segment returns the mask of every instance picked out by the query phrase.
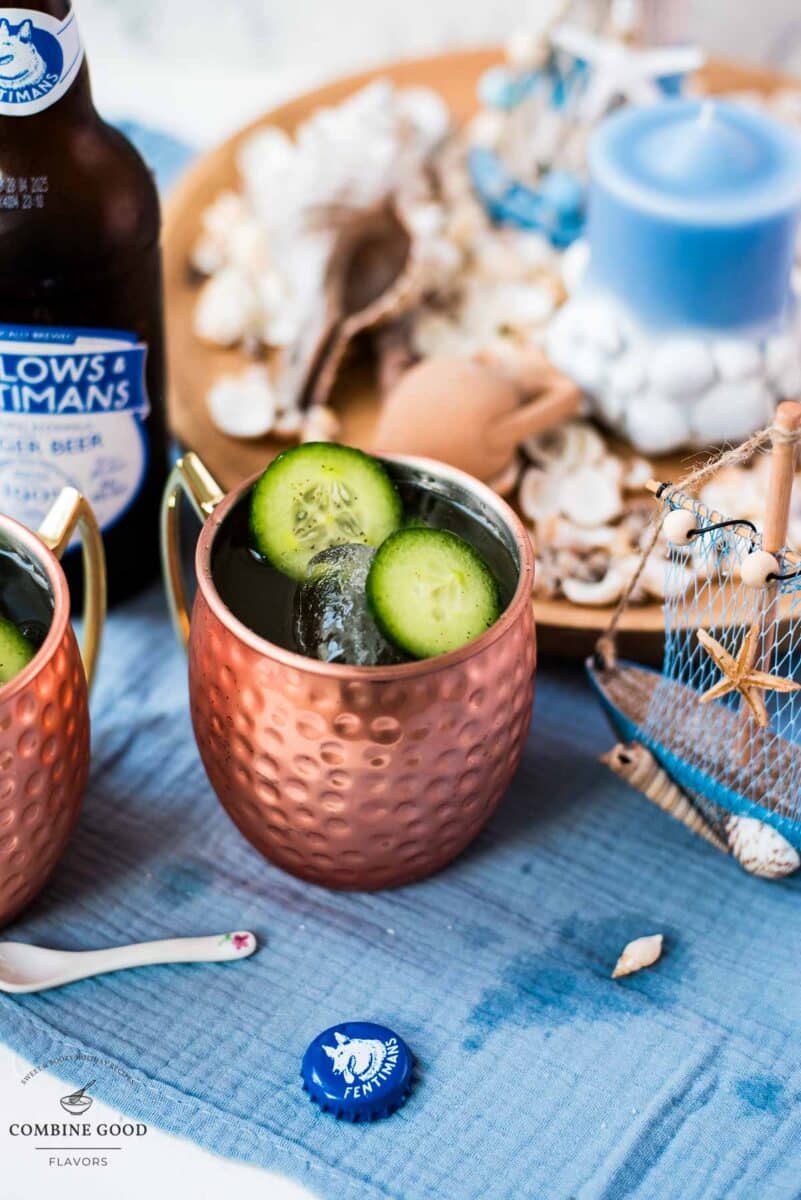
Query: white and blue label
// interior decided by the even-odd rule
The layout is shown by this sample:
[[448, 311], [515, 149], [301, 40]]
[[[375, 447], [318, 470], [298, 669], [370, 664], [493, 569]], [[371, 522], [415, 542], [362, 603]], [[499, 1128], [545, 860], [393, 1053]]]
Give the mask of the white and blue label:
[[29, 116], [42, 111], [58, 101], [70, 87], [80, 69], [84, 53], [74, 12], [59, 20], [51, 15], [23, 8], [0, 8], [0, 116]]
[[119, 331], [0, 325], [0, 510], [36, 530], [63, 486], [72, 485], [89, 500], [101, 529], [108, 529], [133, 505], [145, 479], [149, 460], [149, 444], [144, 422], [150, 411], [145, 381], [146, 346], [135, 334]]

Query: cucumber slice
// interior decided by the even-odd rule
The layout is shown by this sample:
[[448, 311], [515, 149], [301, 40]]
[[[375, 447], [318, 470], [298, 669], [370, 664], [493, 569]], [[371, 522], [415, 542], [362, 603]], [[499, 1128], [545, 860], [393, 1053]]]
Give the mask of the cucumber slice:
[[0, 617], [0, 685], [7, 683], [17, 675], [34, 657], [36, 649], [13, 623]]
[[297, 580], [304, 580], [310, 560], [325, 549], [339, 545], [359, 543], [377, 547], [400, 525], [403, 517], [401, 501], [396, 488], [379, 462], [358, 450], [333, 443], [307, 443], [279, 454], [253, 487], [250, 509], [251, 540], [256, 550], [282, 572]]
[[386, 637], [401, 649], [416, 658], [432, 657], [458, 648], [477, 637], [494, 623], [501, 611], [498, 588], [491, 570], [470, 544], [451, 532], [432, 528], [410, 527], [392, 534], [381, 546], [374, 557], [367, 581], [367, 598], [375, 620]]

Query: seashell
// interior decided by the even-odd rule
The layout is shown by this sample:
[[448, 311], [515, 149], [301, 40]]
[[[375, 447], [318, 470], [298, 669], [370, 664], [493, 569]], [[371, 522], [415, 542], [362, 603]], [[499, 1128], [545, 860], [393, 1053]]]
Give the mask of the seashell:
[[276, 438], [289, 440], [299, 437], [303, 425], [304, 415], [298, 408], [290, 407], [279, 413], [273, 425], [271, 432]]
[[525, 517], [535, 523], [557, 513], [559, 506], [559, 482], [540, 467], [529, 467], [523, 472], [518, 495], [518, 502]]
[[656, 934], [638, 938], [628, 943], [618, 959], [612, 974], [613, 979], [622, 977], [635, 973], [656, 963], [661, 957], [663, 946], [663, 934]]
[[613, 604], [619, 599], [630, 577], [630, 573], [623, 569], [622, 564], [613, 561], [603, 578], [597, 581], [584, 581], [571, 576], [562, 580], [562, 589], [565, 596], [571, 603], [588, 607], [605, 607]]
[[471, 249], [475, 241], [487, 225], [486, 217], [483, 209], [473, 197], [464, 197], [451, 206], [448, 216], [446, 229], [447, 235], [456, 245], [463, 249]]
[[601, 761], [663, 811], [670, 815], [723, 852], [728, 853], [728, 845], [705, 819], [693, 803], [664, 770], [646, 747], [637, 741], [626, 744], [619, 743], [601, 757]]
[[725, 826], [732, 854], [746, 871], [765, 879], [778, 879], [793, 873], [801, 867], [801, 858], [795, 848], [773, 827], [754, 818], [731, 815], [727, 820]]
[[677, 449], [686, 444], [690, 435], [690, 426], [680, 406], [658, 395], [647, 392], [631, 400], [625, 410], [625, 423], [627, 436], [634, 446], [645, 454], [661, 455]]
[[599, 464], [580, 466], [563, 479], [560, 494], [560, 509], [567, 518], [580, 526], [589, 527], [606, 524], [618, 517], [622, 511], [622, 498], [619, 483]]
[[506, 129], [506, 119], [502, 112], [492, 109], [483, 109], [473, 118], [468, 127], [467, 133], [469, 144], [489, 149], [496, 149], [501, 142]]
[[306, 442], [335, 440], [341, 428], [341, 422], [331, 408], [323, 405], [313, 405], [308, 409], [303, 417], [301, 428], [301, 441]]
[[606, 448], [603, 438], [593, 426], [584, 421], [572, 421], [524, 441], [523, 447], [528, 457], [550, 469], [558, 467], [559, 471], [566, 474], [580, 466], [600, 463], [606, 455]]
[[560, 267], [562, 280], [568, 295], [573, 295], [583, 281], [589, 262], [590, 251], [588, 241], [584, 239], [577, 239], [564, 253], [561, 258]]
[[468, 357], [479, 348], [458, 323], [448, 317], [429, 309], [424, 309], [412, 319], [411, 338], [413, 348], [421, 357]]
[[528, 457], [550, 469], [558, 466], [560, 472], [568, 473], [579, 466], [596, 464], [602, 461], [606, 454], [606, 448], [603, 438], [593, 426], [586, 422], [573, 421], [523, 441], [523, 448]]
[[241, 271], [233, 267], [226, 267], [203, 284], [194, 312], [194, 331], [199, 338], [213, 344], [229, 347], [241, 342], [244, 338], [257, 332], [260, 315], [259, 297], [252, 280]]
[[415, 86], [397, 90], [395, 102], [397, 110], [401, 117], [411, 123], [415, 130], [417, 146], [427, 156], [449, 133], [452, 122], [450, 110], [438, 92], [431, 88], [420, 86]]
[[558, 515], [553, 521], [549, 521], [544, 532], [548, 545], [555, 549], [577, 549], [581, 550], [616, 547], [618, 540], [618, 532], [614, 527], [602, 525], [594, 528], [581, 527]]
[[550, 53], [550, 45], [547, 38], [538, 31], [520, 29], [514, 32], [508, 39], [506, 43], [506, 57], [509, 63], [514, 67], [527, 70], [536, 70], [545, 65]]
[[654, 472], [653, 464], [647, 459], [639, 456], [635, 456], [627, 461], [624, 466], [623, 482], [624, 490], [632, 492], [644, 490], [650, 479], [653, 478]]
[[220, 270], [228, 263], [231, 233], [248, 215], [243, 197], [231, 191], [223, 191], [203, 213], [201, 218], [202, 232], [196, 243], [191, 255], [192, 266], [203, 274], [211, 275]]
[[460, 323], [468, 334], [481, 344], [510, 329], [527, 330], [543, 325], [552, 314], [555, 304], [553, 293], [549, 288], [530, 283], [501, 282], [490, 284], [477, 283], [466, 290], [460, 313]]
[[715, 363], [709, 345], [695, 338], [674, 337], [660, 341], [654, 348], [649, 360], [649, 380], [655, 392], [670, 398], [697, 397], [714, 383], [716, 375]]
[[695, 405], [690, 416], [691, 427], [696, 439], [704, 444], [716, 445], [725, 440], [739, 442], [770, 421], [774, 406], [773, 398], [762, 380], [754, 379], [736, 383], [720, 383], [709, 389]]
[[658, 554], [653, 554], [646, 560], [640, 577], [640, 581], [649, 595], [657, 600], [672, 599], [685, 595], [696, 579], [695, 571], [679, 563], [672, 563]]
[[762, 358], [758, 345], [752, 340], [731, 338], [717, 341], [712, 344], [712, 353], [716, 368], [722, 380], [726, 382], [739, 382], [761, 373], [762, 365]]
[[255, 364], [236, 375], [223, 376], [211, 387], [206, 398], [208, 410], [216, 427], [230, 436], [244, 439], [262, 437], [272, 429], [276, 419], [276, 399], [267, 369]]

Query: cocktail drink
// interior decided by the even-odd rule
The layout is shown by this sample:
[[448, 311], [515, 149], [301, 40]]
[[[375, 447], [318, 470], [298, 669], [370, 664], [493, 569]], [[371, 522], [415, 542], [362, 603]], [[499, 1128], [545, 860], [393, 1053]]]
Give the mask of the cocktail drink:
[[0, 538], [0, 686], [11, 681], [33, 658], [45, 639], [52, 619], [53, 603], [46, 576], [37, 562], [24, 554], [22, 550], [9, 539]]
[[[13, 918], [41, 889], [62, 854], [78, 816], [89, 769], [89, 730], [88, 692], [95, 666], [105, 611], [105, 567], [100, 529], [85, 498], [73, 488], [63, 488], [36, 534], [6, 515], [0, 514], [0, 926]], [[82, 655], [70, 623], [70, 593], [59, 558], [77, 533], [83, 543], [85, 572]]]
[[279, 457], [233, 509], [214, 543], [212, 577], [223, 602], [247, 627], [274, 644], [320, 660], [362, 666], [388, 665], [435, 656], [458, 648], [489, 628], [512, 599], [519, 574], [512, 547], [486, 517], [430, 474], [381, 463], [352, 449], [328, 444], [308, 444]]
[[[166, 581], [177, 632], [188, 643], [190, 706], [197, 744], [212, 786], [239, 829], [271, 861], [302, 878], [330, 887], [372, 889], [408, 883], [443, 867], [470, 843], [495, 810], [518, 764], [530, 722], [536, 653], [532, 610], [533, 552], [529, 537], [514, 513], [488, 487], [446, 465], [425, 459], [395, 457], [380, 461], [333, 444], [306, 444], [280, 455], [268, 469], [225, 496], [195, 454], [177, 463], [165, 499], [162, 528]], [[184, 490], [204, 523], [194, 559], [198, 586], [190, 620], [181, 572], [177, 501]]]

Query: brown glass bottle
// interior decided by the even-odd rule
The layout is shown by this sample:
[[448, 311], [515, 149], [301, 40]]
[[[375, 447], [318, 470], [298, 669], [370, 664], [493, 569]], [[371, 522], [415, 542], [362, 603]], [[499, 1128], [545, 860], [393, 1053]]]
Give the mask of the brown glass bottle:
[[[67, 0], [21, 0], [14, 8], [0, 4], [0, 509], [35, 525], [63, 483], [72, 483], [90, 498], [103, 530], [107, 556], [110, 600], [118, 602], [152, 579], [158, 567], [158, 507], [166, 473], [165, 384], [158, 197], [152, 176], [133, 146], [95, 112], [75, 19]], [[72, 550], [64, 561], [70, 575], [79, 575]]]

